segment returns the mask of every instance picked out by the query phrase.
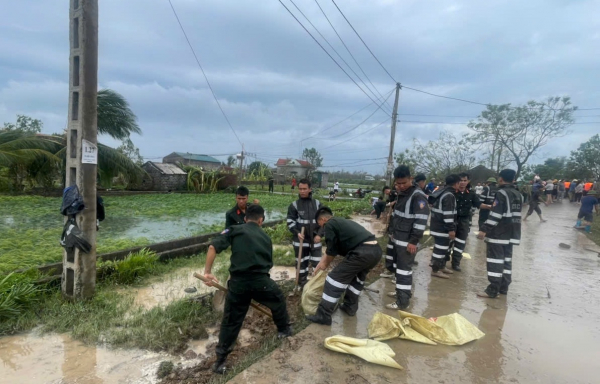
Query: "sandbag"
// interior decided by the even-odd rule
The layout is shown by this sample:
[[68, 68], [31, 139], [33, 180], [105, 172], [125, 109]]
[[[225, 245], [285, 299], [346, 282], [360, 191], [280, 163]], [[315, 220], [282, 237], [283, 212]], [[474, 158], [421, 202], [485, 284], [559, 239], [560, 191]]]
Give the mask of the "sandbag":
[[423, 343], [432, 345], [436, 345], [436, 343], [411, 328], [409, 324], [404, 325], [402, 320], [387, 315], [377, 311], [368, 327], [368, 333], [369, 337], [379, 341], [387, 340], [395, 338], [399, 338]]
[[301, 299], [301, 304], [304, 312], [308, 315], [314, 315], [321, 300], [327, 275], [326, 271], [320, 270], [316, 275], [307, 282], [303, 289]]
[[462, 254], [462, 258], [465, 259], [471, 260], [472, 258], [470, 254], [469, 253], [463, 252]]
[[462, 345], [480, 338], [486, 335], [458, 313], [440, 317], [427, 319], [407, 312], [399, 311], [400, 319], [399, 319], [377, 312], [370, 323], [368, 329], [369, 337], [378, 340], [385, 340], [397, 337], [408, 340], [434, 345], [437, 343], [449, 345]]
[[393, 358], [395, 355], [394, 351], [386, 344], [374, 340], [364, 339], [358, 339], [337, 335], [325, 339], [324, 345], [328, 349], [338, 352], [354, 355], [363, 359], [369, 362], [386, 366], [398, 369], [404, 369]]

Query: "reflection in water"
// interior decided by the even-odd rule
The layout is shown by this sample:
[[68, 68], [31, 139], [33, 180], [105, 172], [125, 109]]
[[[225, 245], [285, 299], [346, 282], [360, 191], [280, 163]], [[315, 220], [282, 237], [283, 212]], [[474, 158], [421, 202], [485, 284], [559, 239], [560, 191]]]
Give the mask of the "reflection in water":
[[132, 383], [147, 384], [155, 382], [155, 372], [160, 361], [177, 359], [165, 353], [155, 353], [135, 349], [131, 350], [109, 349], [84, 344], [73, 340], [67, 335], [53, 335], [37, 336], [33, 334], [28, 334], [0, 338], [0, 359], [3, 363], [0, 367], [0, 382], [10, 384], [25, 384], [58, 383], [71, 384]]

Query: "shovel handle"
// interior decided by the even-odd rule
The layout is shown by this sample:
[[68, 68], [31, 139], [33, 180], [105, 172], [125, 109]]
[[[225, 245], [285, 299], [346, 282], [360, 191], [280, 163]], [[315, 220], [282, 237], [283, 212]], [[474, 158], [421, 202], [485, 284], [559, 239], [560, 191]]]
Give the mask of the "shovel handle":
[[[296, 278], [296, 291], [299, 286], [300, 278], [300, 276], [301, 260], [303, 252], [303, 243], [304, 241], [302, 237], [299, 242], [299, 248], [297, 256]], [[303, 238], [304, 236], [305, 230], [304, 226], [301, 230], [301, 234]]]
[[[225, 287], [214, 281], [215, 280], [212, 281], [208, 279], [203, 275], [196, 272], [194, 272], [193, 276], [197, 278], [206, 283], [210, 281], [213, 285], [213, 286], [220, 290], [224, 292], [225, 292], [229, 291]], [[272, 318], [272, 314], [257, 304], [251, 301], [250, 305], [258, 311], [266, 315], [267, 316]]]

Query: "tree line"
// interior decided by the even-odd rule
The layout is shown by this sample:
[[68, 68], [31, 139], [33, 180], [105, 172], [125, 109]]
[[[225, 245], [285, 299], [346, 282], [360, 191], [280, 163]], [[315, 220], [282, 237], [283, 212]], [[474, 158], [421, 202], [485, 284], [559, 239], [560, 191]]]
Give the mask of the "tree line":
[[467, 171], [478, 165], [483, 165], [496, 172], [508, 166], [514, 167], [517, 172], [517, 178], [523, 178], [536, 169], [544, 171], [551, 169], [555, 175], [549, 177], [555, 178], [561, 175], [566, 178], [600, 178], [600, 138], [597, 134], [570, 153], [570, 158], [547, 159], [544, 164], [535, 166], [530, 164], [533, 155], [553, 139], [565, 136], [569, 133], [568, 129], [575, 121], [574, 114], [578, 108], [573, 106], [569, 97], [551, 97], [543, 101], [529, 101], [523, 105], [515, 106], [508, 104], [487, 106], [478, 117], [467, 124], [469, 131], [465, 133], [443, 130], [437, 139], [424, 142], [414, 138], [412, 148], [395, 154], [395, 159], [398, 164], [407, 164], [416, 172], [422, 172], [430, 177], [443, 178], [446, 174]]

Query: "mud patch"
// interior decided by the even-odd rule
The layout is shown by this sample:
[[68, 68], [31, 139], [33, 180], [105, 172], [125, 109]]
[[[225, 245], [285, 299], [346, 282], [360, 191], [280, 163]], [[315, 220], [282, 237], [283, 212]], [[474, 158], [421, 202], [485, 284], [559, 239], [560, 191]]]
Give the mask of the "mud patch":
[[157, 383], [155, 373], [161, 361], [166, 360], [179, 359], [165, 353], [157, 353], [134, 349], [124, 350], [85, 345], [80, 342], [72, 340], [68, 335], [49, 335], [41, 336], [34, 334], [21, 335], [0, 338], [0, 359], [2, 363], [0, 367], [0, 381], [4, 383], [34, 384], [45, 383], [72, 383], [85, 384], [114, 383]]
[[359, 215], [351, 216], [351, 219], [362, 226], [373, 234], [378, 237], [384, 235], [386, 229], [386, 225], [382, 221], [375, 218], [375, 216]]

